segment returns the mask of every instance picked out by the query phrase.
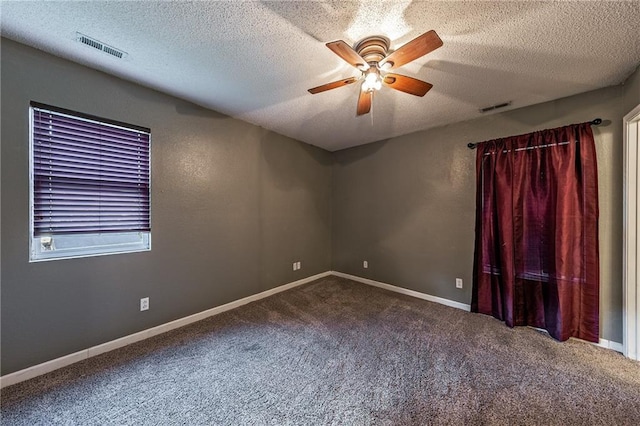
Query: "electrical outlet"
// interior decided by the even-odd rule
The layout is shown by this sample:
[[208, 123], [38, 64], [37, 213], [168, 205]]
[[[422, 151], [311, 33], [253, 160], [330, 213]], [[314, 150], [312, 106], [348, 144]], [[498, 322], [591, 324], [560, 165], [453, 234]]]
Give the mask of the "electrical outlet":
[[297, 263], [297, 269], [300, 270], [301, 268], [301, 263], [299, 260]]
[[297, 262], [293, 262], [293, 271], [296, 271], [297, 269]]
[[140, 311], [145, 311], [149, 309], [149, 297], [145, 297], [140, 299]]
[[463, 280], [460, 278], [456, 278], [456, 288], [460, 288], [459, 289], [463, 288]]
[[368, 267], [368, 261], [364, 260], [363, 263], [363, 268], [367, 269]]

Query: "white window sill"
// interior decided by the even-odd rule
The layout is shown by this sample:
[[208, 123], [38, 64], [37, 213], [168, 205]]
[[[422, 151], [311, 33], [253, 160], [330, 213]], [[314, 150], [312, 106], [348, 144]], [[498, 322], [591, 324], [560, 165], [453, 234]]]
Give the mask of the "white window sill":
[[51, 237], [51, 243], [42, 244], [47, 238], [35, 237], [31, 238], [30, 262], [34, 262], [76, 258], [149, 251], [151, 247], [150, 232], [130, 232], [128, 233], [90, 234], [66, 235], [56, 235]]

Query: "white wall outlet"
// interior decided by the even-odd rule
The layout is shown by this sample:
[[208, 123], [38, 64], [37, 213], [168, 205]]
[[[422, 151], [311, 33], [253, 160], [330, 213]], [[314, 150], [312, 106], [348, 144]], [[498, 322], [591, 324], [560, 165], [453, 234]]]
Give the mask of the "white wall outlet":
[[145, 297], [140, 299], [140, 311], [145, 311], [149, 309], [149, 297]]
[[293, 262], [293, 271], [296, 271], [297, 269], [297, 262]]
[[368, 261], [364, 260], [363, 263], [363, 268], [367, 269], [368, 267]]
[[463, 280], [460, 278], [456, 278], [455, 283], [456, 281], [456, 288], [460, 288], [459, 289], [463, 288]]
[[301, 263], [299, 260], [297, 263], [297, 269], [300, 270], [301, 268]]

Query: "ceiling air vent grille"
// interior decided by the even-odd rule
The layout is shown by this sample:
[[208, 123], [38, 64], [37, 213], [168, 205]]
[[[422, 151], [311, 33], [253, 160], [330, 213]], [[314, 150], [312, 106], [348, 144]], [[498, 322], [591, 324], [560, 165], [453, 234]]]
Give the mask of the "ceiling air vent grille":
[[118, 58], [122, 58], [126, 56], [126, 52], [107, 45], [95, 39], [78, 32], [76, 34], [76, 41], [77, 41], [93, 48]]
[[511, 105], [512, 102], [510, 101], [508, 102], [502, 103], [486, 107], [479, 110], [482, 113], [484, 113], [492, 111], [498, 109], [504, 108], [510, 105]]

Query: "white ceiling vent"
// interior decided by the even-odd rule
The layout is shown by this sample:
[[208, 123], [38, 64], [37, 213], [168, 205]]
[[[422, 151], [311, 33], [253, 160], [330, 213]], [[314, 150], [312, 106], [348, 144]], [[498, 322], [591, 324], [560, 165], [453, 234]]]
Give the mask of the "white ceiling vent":
[[77, 41], [93, 48], [118, 58], [123, 58], [127, 56], [126, 52], [105, 44], [95, 39], [81, 33], [77, 32], [76, 35], [76, 41]]

